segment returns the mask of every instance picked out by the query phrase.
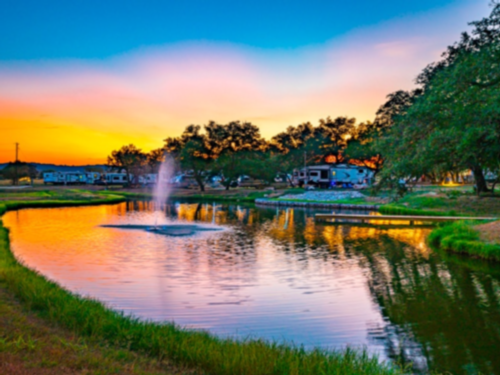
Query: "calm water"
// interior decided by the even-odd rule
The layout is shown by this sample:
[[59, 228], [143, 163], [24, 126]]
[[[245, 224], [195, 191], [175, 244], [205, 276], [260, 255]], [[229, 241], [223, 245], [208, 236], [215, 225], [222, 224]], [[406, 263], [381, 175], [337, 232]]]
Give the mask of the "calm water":
[[[314, 214], [321, 211], [293, 209], [257, 208], [250, 206], [218, 205], [215, 213], [212, 204], [168, 204], [159, 220], [147, 201], [106, 206], [51, 209], [29, 209], [5, 214], [3, 223], [11, 229], [12, 247], [16, 256], [28, 265], [72, 291], [97, 298], [110, 306], [143, 318], [158, 321], [174, 321], [182, 326], [209, 331], [222, 336], [253, 337], [290, 341], [308, 347], [341, 348], [346, 346], [367, 347], [370, 352], [402, 362], [413, 362], [417, 370], [451, 371], [457, 374], [491, 373], [500, 374], [500, 266], [432, 251], [425, 242], [429, 229], [382, 228], [314, 223]], [[151, 233], [98, 227], [102, 224], [153, 224], [157, 218], [161, 223], [188, 222], [215, 223], [225, 228], [223, 232], [205, 232], [189, 238], [172, 238]]]

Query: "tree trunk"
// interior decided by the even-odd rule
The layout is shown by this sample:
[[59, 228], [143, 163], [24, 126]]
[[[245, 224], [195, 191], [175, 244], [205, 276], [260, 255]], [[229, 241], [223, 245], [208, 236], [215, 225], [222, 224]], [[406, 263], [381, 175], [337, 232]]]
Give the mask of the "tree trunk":
[[198, 184], [200, 188], [200, 191], [204, 192], [205, 191], [204, 187], [204, 183], [201, 175], [200, 177], [199, 175], [195, 174], [195, 179]]
[[488, 192], [489, 190], [487, 186], [486, 180], [485, 180], [482, 168], [478, 165], [474, 165], [472, 169], [471, 167], [474, 177], [476, 184], [476, 191], [479, 196], [481, 193]]
[[494, 194], [496, 185], [499, 181], [500, 183], [500, 179], [498, 177], [497, 179], [493, 181], [491, 190], [492, 194]]

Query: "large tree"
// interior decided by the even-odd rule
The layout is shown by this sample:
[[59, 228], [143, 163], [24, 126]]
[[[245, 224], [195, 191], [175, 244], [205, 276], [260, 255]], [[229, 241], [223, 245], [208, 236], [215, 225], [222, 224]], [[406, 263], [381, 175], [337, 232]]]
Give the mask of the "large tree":
[[20, 179], [28, 177], [30, 179], [30, 183], [33, 184], [33, 180], [37, 177], [39, 173], [36, 168], [36, 167], [28, 163], [17, 161], [15, 162], [12, 162], [7, 164], [0, 172], [5, 179], [10, 179], [13, 185], [18, 185]]
[[194, 177], [201, 191], [205, 190], [206, 179], [213, 164], [213, 159], [214, 155], [212, 150], [208, 144], [206, 135], [202, 133], [200, 125], [189, 125], [179, 137], [174, 138], [172, 137], [165, 139], [165, 145], [164, 150], [171, 155], [182, 169], [192, 171]]
[[130, 143], [130, 145], [123, 146], [118, 150], [114, 150], [108, 158], [107, 163], [108, 167], [119, 172], [124, 171], [126, 174], [128, 184], [131, 184], [130, 176], [133, 176], [134, 180], [138, 180], [139, 177], [146, 172], [147, 159], [147, 155], [134, 145]]
[[449, 47], [439, 62], [429, 65], [418, 78], [417, 82], [421, 85], [418, 95], [414, 95], [405, 110], [392, 117], [393, 123], [389, 130], [381, 137], [379, 145], [384, 151], [387, 158], [384, 173], [399, 176], [418, 177], [424, 174], [433, 175], [456, 172], [465, 169], [471, 169], [474, 174], [478, 193], [489, 191], [483, 174], [486, 169], [495, 170], [499, 164], [500, 154], [500, 77], [498, 66], [500, 59], [500, 5], [496, 4], [489, 18], [473, 23], [474, 29], [470, 34], [464, 33], [460, 41]]
[[235, 183], [239, 176], [245, 174], [245, 161], [253, 151], [260, 150], [266, 149], [266, 141], [261, 137], [259, 128], [248, 122], [234, 121], [224, 125], [211, 122], [205, 127], [207, 142], [212, 153], [216, 159], [216, 163], [217, 169], [221, 171], [223, 176], [222, 184], [228, 189]]

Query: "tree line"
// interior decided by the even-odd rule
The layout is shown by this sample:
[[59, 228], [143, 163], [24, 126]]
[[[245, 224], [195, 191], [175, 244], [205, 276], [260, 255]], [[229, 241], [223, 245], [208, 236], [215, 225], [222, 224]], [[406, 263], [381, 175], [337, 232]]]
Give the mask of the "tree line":
[[374, 126], [370, 123], [356, 124], [355, 118], [341, 117], [320, 119], [316, 127], [309, 122], [290, 127], [268, 140], [262, 138], [259, 127], [249, 122], [233, 121], [223, 125], [212, 121], [205, 125], [188, 125], [180, 136], [165, 139], [164, 147], [147, 154], [138, 149], [133, 145], [124, 146], [119, 150], [113, 151], [108, 160], [108, 165], [117, 169], [122, 169], [133, 176], [137, 173], [146, 169], [152, 171], [156, 169], [166, 154], [173, 158], [181, 170], [190, 170], [200, 189], [204, 190], [207, 179], [213, 175], [223, 176], [221, 183], [228, 189], [235, 184], [239, 176], [244, 175], [269, 183], [273, 183], [277, 175], [292, 182], [289, 175], [293, 170], [306, 164], [350, 162], [357, 165], [366, 165], [378, 171], [382, 165], [382, 159], [380, 155], [360, 146], [366, 137], [365, 133]]
[[361, 123], [350, 117], [343, 117], [320, 119], [316, 126], [308, 122], [293, 126], [267, 140], [262, 137], [257, 126], [249, 122], [233, 121], [223, 125], [212, 121], [204, 125], [188, 125], [180, 136], [165, 139], [163, 147], [148, 154], [130, 145], [113, 152], [107, 161], [110, 166], [124, 169], [133, 175], [136, 171], [146, 169], [154, 170], [167, 152], [181, 168], [190, 171], [202, 191], [210, 174], [223, 174], [223, 185], [229, 189], [242, 174], [272, 183], [276, 175], [288, 176], [294, 168], [319, 163], [348, 163], [370, 167], [380, 174], [381, 186], [394, 186], [402, 179], [417, 179], [424, 176], [435, 182], [442, 181], [445, 176], [455, 176], [465, 170], [472, 170], [478, 193], [489, 191], [484, 173], [490, 171], [500, 176], [500, 4], [492, 3], [492, 13], [482, 20], [470, 23], [474, 27], [470, 33], [463, 32], [460, 40], [447, 48], [440, 60], [426, 66], [416, 79], [416, 88], [411, 91], [397, 91], [388, 95], [387, 100], [378, 110], [374, 120]]

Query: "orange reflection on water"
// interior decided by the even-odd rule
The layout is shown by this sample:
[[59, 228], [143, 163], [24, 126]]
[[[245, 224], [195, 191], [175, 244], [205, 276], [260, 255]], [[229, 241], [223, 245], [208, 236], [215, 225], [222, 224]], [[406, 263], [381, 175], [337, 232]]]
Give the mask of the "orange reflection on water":
[[[115, 307], [148, 319], [173, 320], [180, 324], [209, 329], [222, 334], [252, 334], [268, 338], [287, 338], [306, 345], [343, 346], [349, 344], [378, 346], [367, 341], [367, 327], [381, 326], [385, 324], [367, 286], [367, 258], [371, 257], [370, 252], [383, 254], [385, 244], [378, 240], [385, 236], [396, 246], [413, 246], [424, 238], [423, 232], [401, 229], [384, 230], [375, 228], [315, 223], [314, 213], [296, 209], [258, 209], [242, 205], [227, 205], [198, 203], [166, 204], [158, 214], [152, 202], [135, 201], [116, 205], [58, 209], [26, 210], [8, 213], [3, 221], [11, 229], [14, 253], [29, 265], [73, 291], [93, 296]], [[217, 223], [227, 230], [216, 233], [207, 233], [187, 238], [171, 238], [140, 230], [123, 230], [99, 227], [103, 224], [154, 224], [157, 220], [160, 224], [181, 222]], [[383, 269], [388, 268], [382, 259], [374, 259]]]

